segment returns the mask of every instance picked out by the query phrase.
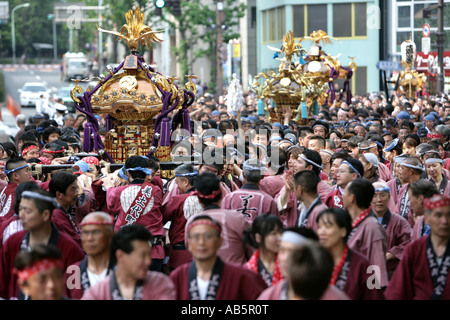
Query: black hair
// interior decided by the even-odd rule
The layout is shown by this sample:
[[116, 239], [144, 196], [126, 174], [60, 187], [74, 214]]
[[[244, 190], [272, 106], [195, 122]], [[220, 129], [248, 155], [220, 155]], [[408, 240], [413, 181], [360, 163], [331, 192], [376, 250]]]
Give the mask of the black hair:
[[[287, 163], [287, 154], [286, 150], [283, 149], [278, 147], [275, 147], [276, 153], [275, 151], [272, 155], [272, 151], [274, 147], [269, 147], [267, 156], [269, 160], [269, 167], [274, 167], [272, 168], [276, 173], [276, 175], [280, 175], [283, 174], [285, 167]], [[276, 156], [274, 155], [278, 155], [278, 162], [274, 161], [272, 157]]]
[[61, 131], [58, 127], [50, 126], [43, 130], [42, 135], [42, 139], [44, 143], [47, 143], [50, 135], [54, 133], [57, 133], [60, 137], [61, 135]]
[[[36, 198], [32, 197], [27, 197], [22, 194], [20, 198], [25, 199], [33, 201], [35, 205], [39, 212], [39, 213], [43, 213], [47, 209], [50, 213], [50, 218], [55, 208], [55, 203]], [[54, 198], [50, 192], [40, 188], [34, 190], [30, 190], [43, 196], [51, 198]], [[56, 203], [56, 198], [55, 201]]]
[[[220, 180], [217, 175], [210, 172], [205, 172], [199, 175], [198, 175], [195, 181], [194, 185], [195, 189], [203, 195], [211, 195], [215, 191], [220, 189]], [[222, 195], [220, 191], [213, 199], [209, 199], [198, 197], [200, 203], [206, 206], [216, 202], [220, 200]]]
[[289, 257], [287, 271], [289, 284], [296, 295], [304, 299], [311, 300], [318, 300], [321, 298], [328, 287], [331, 279], [334, 266], [334, 261], [330, 252], [317, 242], [310, 242], [294, 250]]
[[334, 216], [334, 221], [339, 228], [346, 228], [346, 234], [343, 239], [345, 244], [347, 243], [348, 237], [352, 230], [352, 219], [349, 213], [345, 210], [338, 208], [330, 208], [322, 211], [317, 215], [316, 220], [317, 225], [322, 219], [326, 224], [331, 224], [329, 216]]
[[366, 179], [362, 178], [358, 178], [349, 183], [348, 190], [349, 194], [353, 194], [355, 197], [356, 205], [360, 208], [366, 209], [370, 207], [375, 191], [373, 186], [371, 182]]
[[[194, 166], [191, 164], [190, 164], [186, 163], [188, 164], [183, 164], [175, 169], [174, 171], [175, 175], [178, 174], [182, 174], [191, 173], [195, 172]], [[190, 185], [193, 186], [194, 186], [196, 180], [196, 176], [194, 175], [188, 175], [180, 177], [181, 178], [187, 179]]]
[[17, 157], [18, 155], [16, 147], [14, 143], [7, 141], [9, 142], [2, 142], [1, 144], [8, 158], [10, 158]]
[[55, 172], [52, 175], [49, 185], [49, 190], [52, 195], [56, 197], [56, 192], [61, 192], [59, 193], [65, 194], [69, 186], [74, 183], [77, 179], [77, 176], [72, 173], [65, 170], [59, 170]]
[[44, 149], [46, 149], [52, 151], [60, 151], [56, 153], [52, 153], [52, 155], [55, 159], [56, 158], [64, 157], [64, 152], [63, 145], [59, 144], [56, 140], [54, 141], [53, 141], [44, 145]]
[[[14, 157], [7, 160], [5, 166], [5, 170], [11, 170], [20, 167], [18, 164], [18, 163], [25, 162], [27, 161], [23, 158], [21, 157]], [[7, 174], [8, 179], [11, 181], [12, 179], [11, 175], [15, 172], [10, 172], [12, 173]]]
[[[32, 266], [36, 262], [40, 260], [47, 259], [55, 259], [59, 260], [62, 256], [61, 251], [55, 246], [51, 244], [38, 244], [33, 246], [32, 246], [27, 250], [20, 250], [15, 259], [14, 264], [15, 268], [20, 271], [26, 268]], [[61, 268], [61, 273], [65, 272]]]
[[[322, 159], [319, 153], [313, 150], [308, 149], [304, 149], [302, 153], [303, 156], [309, 160], [319, 165], [320, 167], [322, 164]], [[308, 162], [306, 162], [306, 163], [307, 166], [311, 165], [312, 169], [316, 174], [318, 177], [320, 174], [321, 168], [318, 167]]]
[[127, 254], [131, 253], [134, 249], [133, 245], [133, 241], [139, 241], [150, 242], [152, 239], [152, 233], [144, 226], [140, 224], [136, 223], [131, 225], [126, 225], [119, 229], [113, 236], [111, 243], [111, 254], [115, 257], [117, 250], [121, 250]]
[[320, 179], [314, 170], [302, 170], [294, 174], [294, 182], [296, 186], [299, 185], [308, 193], [311, 194], [317, 194], [317, 186], [320, 181]]
[[[348, 166], [352, 173], [353, 172], [358, 174], [359, 172], [359, 176], [362, 177], [364, 176], [364, 167], [360, 160], [353, 158], [348, 158], [344, 160], [348, 162], [354, 167], [352, 168], [352, 167]], [[353, 168], [355, 168], [357, 170], [356, 172]]]
[[436, 184], [432, 181], [431, 180], [419, 179], [419, 180], [409, 185], [409, 188], [414, 196], [416, 197], [420, 195], [424, 195], [424, 198], [429, 198], [436, 194], [439, 194], [439, 190], [437, 189]]
[[[125, 169], [130, 169], [139, 167], [144, 168], [148, 168], [149, 164], [148, 160], [140, 156], [129, 156], [125, 162]], [[144, 179], [146, 178], [147, 174], [141, 171], [128, 171], [128, 172], [132, 178], [133, 179]]]
[[21, 155], [25, 149], [31, 146], [35, 146], [39, 148], [37, 149], [40, 149], [38, 143], [34, 141], [26, 141], [28, 142], [24, 142], [21, 147]]
[[18, 141], [28, 141], [39, 142], [40, 137], [38, 132], [35, 130], [28, 130], [30, 131], [25, 131], [24, 133], [20, 135]]
[[22, 193], [25, 191], [34, 191], [40, 189], [41, 189], [37, 184], [37, 183], [33, 181], [28, 181], [30, 182], [24, 182], [17, 185], [15, 192], [15, 202], [14, 206], [15, 210], [15, 213], [19, 214], [20, 199], [21, 201]]
[[[264, 242], [266, 236], [275, 230], [279, 230], [280, 232], [284, 232], [283, 224], [279, 217], [273, 214], [266, 213], [256, 217], [253, 221], [252, 226], [244, 231], [244, 242], [255, 248], [260, 248], [265, 249]], [[261, 238], [261, 243], [257, 243], [255, 235], [259, 234]]]

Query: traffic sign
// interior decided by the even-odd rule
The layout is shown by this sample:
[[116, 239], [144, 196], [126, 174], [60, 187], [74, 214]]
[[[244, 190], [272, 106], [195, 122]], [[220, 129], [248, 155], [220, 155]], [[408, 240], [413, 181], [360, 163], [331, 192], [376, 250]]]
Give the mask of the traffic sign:
[[422, 31], [423, 37], [429, 37], [431, 32], [431, 28], [429, 24], [424, 24], [422, 28]]
[[422, 52], [425, 52], [423, 53], [428, 54], [430, 52], [431, 46], [431, 38], [429, 37], [423, 37], [422, 40]]
[[377, 66], [378, 69], [383, 70], [400, 70], [401, 68], [401, 62], [394, 61], [390, 61], [380, 60], [382, 61], [378, 61]]

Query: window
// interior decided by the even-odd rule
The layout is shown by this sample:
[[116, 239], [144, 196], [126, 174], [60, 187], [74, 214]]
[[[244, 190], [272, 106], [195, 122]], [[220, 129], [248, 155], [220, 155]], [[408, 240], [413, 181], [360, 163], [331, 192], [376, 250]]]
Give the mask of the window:
[[333, 4], [333, 37], [352, 37], [352, 21], [351, 16], [352, 8], [352, 4], [348, 3], [343, 4]]
[[365, 66], [358, 66], [352, 78], [353, 87], [352, 90], [352, 95], [363, 95], [367, 93], [367, 67]]
[[410, 19], [411, 21], [410, 12], [410, 6], [399, 6], [398, 9], [398, 26], [399, 28], [406, 27], [410, 27]]
[[341, 3], [333, 5], [333, 37], [346, 37], [367, 36], [367, 29], [366, 25], [367, 21], [367, 12], [366, 14], [367, 7], [367, 3]]
[[305, 18], [304, 14], [305, 10], [304, 9], [304, 5], [297, 5], [293, 6], [293, 24], [294, 28], [293, 32], [295, 37], [303, 37], [306, 35], [305, 32]]
[[257, 11], [255, 6], [251, 7], [251, 27], [254, 28], [256, 27], [256, 21]]
[[308, 35], [315, 31], [322, 30], [326, 32], [327, 32], [328, 28], [327, 21], [327, 5], [325, 4], [323, 5], [307, 5], [308, 23], [308, 28], [307, 33]]
[[266, 42], [278, 41], [282, 41], [285, 34], [285, 9], [286, 8], [282, 7], [266, 10], [262, 12], [263, 22], [262, 20], [263, 34], [263, 41]]
[[356, 3], [352, 5], [354, 5], [355, 26], [355, 36], [367, 36], [367, 4], [365, 3]]

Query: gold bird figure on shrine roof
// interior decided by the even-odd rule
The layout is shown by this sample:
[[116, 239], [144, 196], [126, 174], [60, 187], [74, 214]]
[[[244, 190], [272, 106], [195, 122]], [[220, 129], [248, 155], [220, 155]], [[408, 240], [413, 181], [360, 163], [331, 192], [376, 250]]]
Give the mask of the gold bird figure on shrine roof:
[[162, 40], [157, 37], [156, 34], [165, 31], [161, 30], [154, 31], [148, 26], [144, 24], [145, 19], [144, 14], [140, 11], [140, 7], [137, 7], [134, 13], [131, 9], [125, 15], [127, 23], [123, 25], [120, 32], [105, 30], [97, 27], [98, 31], [116, 35], [119, 37], [118, 40], [125, 39], [129, 48], [133, 51], [137, 50], [139, 44], [144, 44], [148, 47], [151, 42], [161, 42]]
[[310, 36], [307, 36], [305, 37], [301, 40], [299, 41], [306, 40], [311, 40], [315, 42], [317, 46], [321, 41], [325, 44], [332, 44], [333, 37], [328, 35], [325, 31], [321, 30], [319, 30], [311, 33]]

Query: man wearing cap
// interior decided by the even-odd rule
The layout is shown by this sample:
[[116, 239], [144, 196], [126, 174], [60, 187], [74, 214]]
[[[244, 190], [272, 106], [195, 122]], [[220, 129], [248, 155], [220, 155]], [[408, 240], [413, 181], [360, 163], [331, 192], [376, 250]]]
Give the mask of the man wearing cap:
[[408, 195], [408, 191], [409, 185], [421, 179], [424, 168], [420, 160], [414, 157], [409, 157], [399, 164], [401, 165], [400, 176], [401, 181], [406, 184], [400, 189], [397, 201], [396, 207], [394, 211], [409, 221], [412, 227], [414, 226], [414, 222], [412, 218], [410, 204], [410, 200]]
[[427, 143], [429, 139], [427, 137], [430, 132], [430, 131], [425, 125], [421, 127], [417, 130], [417, 136], [418, 134], [421, 143]]
[[176, 289], [176, 300], [255, 300], [267, 286], [261, 278], [256, 274], [242, 266], [224, 261], [218, 254], [219, 249], [223, 246], [226, 239], [224, 239], [225, 234], [222, 230], [222, 224], [209, 215], [196, 215], [187, 224], [186, 232], [188, 247], [193, 256], [193, 262], [183, 265], [171, 272], [170, 277], [174, 284]]
[[6, 162], [5, 169], [5, 174], [8, 178], [9, 184], [5, 187], [4, 187], [0, 194], [0, 221], [5, 221], [9, 219], [14, 214], [15, 192], [17, 185], [24, 182], [28, 182], [32, 180], [32, 174], [26, 161], [22, 158], [11, 158]]
[[162, 267], [162, 263], [165, 256], [162, 238], [164, 236], [163, 219], [161, 211], [162, 201], [159, 187], [146, 181], [146, 177], [152, 174], [152, 170], [148, 168], [149, 163], [146, 159], [140, 156], [130, 156], [125, 163], [125, 168], [130, 184], [125, 186], [111, 187], [107, 188], [107, 200], [109, 213], [117, 217], [114, 228], [115, 232], [126, 225], [141, 224], [145, 226], [152, 234], [152, 266], [150, 270], [161, 271]]
[[62, 127], [64, 124], [64, 116], [67, 112], [67, 107], [62, 104], [62, 100], [60, 98], [55, 104], [54, 109], [55, 107], [55, 112], [51, 118], [52, 119], [56, 121], [59, 127]]
[[397, 138], [398, 136], [399, 127], [398, 126], [398, 120], [395, 118], [388, 118], [386, 121], [386, 126], [385, 126], [388, 131], [392, 136], [392, 138]]
[[56, 246], [62, 253], [62, 258], [63, 270], [80, 260], [86, 255], [79, 246], [71, 237], [57, 228], [52, 222], [52, 213], [58, 204], [55, 198], [50, 194], [44, 190], [39, 189], [34, 191], [26, 191], [22, 193], [22, 197], [20, 202], [19, 217], [22, 223], [24, 230], [15, 233], [9, 237], [2, 247], [0, 269], [0, 297], [7, 299], [24, 299], [26, 298], [22, 292], [18, 290], [17, 274], [13, 273], [14, 260], [20, 250], [28, 250], [37, 244], [52, 245]]
[[430, 225], [431, 232], [429, 236], [423, 237], [411, 243], [405, 250], [401, 261], [397, 268], [385, 293], [387, 299], [396, 300], [450, 300], [450, 279], [449, 275], [450, 267], [450, 198], [442, 195], [437, 195], [425, 200], [425, 222]]
[[223, 198], [221, 202], [221, 208], [235, 210], [239, 212], [247, 218], [253, 221], [257, 216], [268, 213], [279, 216], [279, 214], [276, 202], [270, 195], [260, 189], [259, 184], [264, 175], [266, 168], [258, 159], [249, 159], [243, 163], [243, 177], [246, 182], [241, 188], [230, 193]]
[[220, 112], [219, 110], [215, 110], [213, 111], [212, 111], [211, 115], [211, 119], [215, 121], [217, 124], [221, 121], [219, 119], [220, 117]]
[[352, 181], [358, 178], [362, 178], [364, 175], [364, 168], [361, 162], [357, 159], [349, 158], [342, 161], [340, 166], [336, 173], [336, 182], [337, 188], [329, 193], [325, 198], [324, 203], [330, 208], [337, 208], [344, 209], [343, 195], [344, 196], [346, 186]]
[[388, 241], [388, 249], [386, 255], [387, 268], [389, 277], [390, 278], [402, 257], [405, 247], [410, 243], [412, 230], [410, 225], [406, 219], [397, 214], [392, 214], [388, 207], [390, 196], [390, 187], [384, 182], [378, 181], [373, 183], [375, 192], [372, 201], [372, 211], [386, 232]]
[[[216, 220], [221, 224], [223, 230], [222, 245], [216, 253], [224, 262], [233, 262], [239, 264], [244, 264], [248, 259], [251, 254], [251, 250], [245, 248], [243, 240], [243, 234], [245, 230], [251, 227], [252, 221], [246, 216], [235, 210], [221, 209], [221, 191], [218, 177], [211, 173], [206, 172], [197, 177], [195, 183], [195, 191], [193, 195], [197, 196], [199, 202], [202, 207], [202, 211], [194, 215], [187, 219], [186, 226], [198, 215], [207, 215]], [[185, 243], [189, 242], [187, 238], [188, 234], [185, 230]]]
[[81, 299], [85, 291], [107, 277], [110, 272], [115, 268], [115, 259], [110, 250], [111, 241], [114, 234], [113, 226], [114, 222], [111, 216], [104, 212], [97, 211], [88, 214], [83, 220], [80, 225], [81, 231], [82, 248], [86, 252], [86, 256], [66, 271], [65, 276], [66, 283], [68, 284], [68, 297], [72, 299]]
[[432, 132], [435, 122], [436, 118], [435, 118], [434, 114], [430, 113], [424, 117], [424, 124], [430, 132], [431, 130]]
[[400, 129], [402, 125], [405, 121], [409, 121], [410, 119], [410, 114], [406, 111], [400, 111], [397, 116], [396, 118], [398, 119], [398, 126]]
[[198, 197], [192, 194], [195, 189], [194, 184], [198, 173], [191, 164], [183, 164], [175, 169], [175, 182], [180, 190], [180, 194], [174, 196], [167, 202], [163, 204], [161, 211], [163, 215], [163, 224], [166, 226], [169, 222], [168, 238], [170, 245], [169, 259], [167, 263], [168, 267], [172, 270], [185, 263], [192, 261], [192, 254], [187, 250], [185, 242], [185, 228], [187, 220], [196, 214], [199, 214], [203, 209], [199, 202]]

